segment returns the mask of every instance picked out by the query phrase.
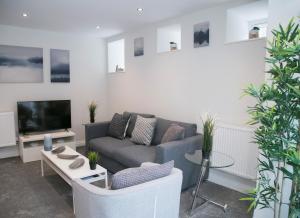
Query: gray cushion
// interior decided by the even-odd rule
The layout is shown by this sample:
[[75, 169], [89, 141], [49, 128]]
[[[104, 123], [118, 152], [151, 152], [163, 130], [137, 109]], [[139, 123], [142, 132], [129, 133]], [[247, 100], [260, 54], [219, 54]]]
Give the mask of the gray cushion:
[[152, 144], [155, 145], [161, 144], [161, 141], [163, 136], [171, 124], [177, 124], [185, 128], [185, 131], [184, 138], [190, 137], [196, 135], [197, 127], [197, 125], [195, 124], [186, 123], [175, 121], [168, 120], [160, 118], [157, 118], [156, 126], [154, 134], [152, 141]]
[[156, 118], [145, 118], [138, 115], [137, 118], [134, 129], [132, 133], [132, 136], [131, 141], [132, 141], [137, 144], [139, 144], [150, 145], [153, 135], [156, 122]]
[[143, 162], [154, 162], [155, 160], [156, 151], [156, 147], [152, 146], [136, 145], [132, 146], [125, 147], [117, 150], [116, 150], [113, 156], [115, 160], [122, 164], [123, 165], [129, 167], [136, 167], [140, 166]]
[[145, 118], [154, 118], [155, 116], [156, 115], [148, 114], [137, 113], [131, 112], [126, 112], [126, 110], [123, 114], [123, 117], [127, 118], [130, 117], [129, 126], [128, 124], [127, 132], [127, 136], [130, 137], [132, 136], [132, 133], [134, 129], [137, 117], [137, 115], [139, 115]]
[[127, 117], [124, 119], [123, 115], [116, 113], [115, 113], [110, 123], [108, 131], [108, 135], [114, 137], [114, 138], [123, 139], [124, 139], [126, 135], [125, 131], [126, 132], [129, 119]]
[[161, 143], [164, 143], [178, 140], [182, 140], [184, 137], [185, 129], [177, 124], [171, 124], [170, 126], [165, 133], [161, 141]]
[[112, 180], [112, 185], [111, 187], [113, 190], [120, 189], [140, 184], [147, 182], [167, 176], [170, 174], [174, 166], [174, 161], [171, 161], [161, 165], [149, 166], [147, 166], [135, 168], [131, 168], [123, 170], [113, 175]]
[[89, 141], [89, 144], [91, 149], [100, 153], [100, 159], [102, 153], [108, 157], [112, 158], [115, 151], [120, 150], [118, 149], [133, 145], [135, 144], [132, 142], [127, 138], [123, 140], [121, 140], [111, 137], [107, 136], [107, 137], [96, 138]]

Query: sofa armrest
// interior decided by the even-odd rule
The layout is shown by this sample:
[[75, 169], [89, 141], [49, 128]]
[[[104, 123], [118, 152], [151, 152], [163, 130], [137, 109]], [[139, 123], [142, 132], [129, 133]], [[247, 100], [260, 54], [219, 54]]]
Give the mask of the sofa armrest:
[[197, 135], [183, 139], [183, 140], [174, 141], [161, 144], [156, 146], [156, 162], [159, 163], [164, 163], [168, 161], [173, 160], [175, 161], [175, 165], [179, 163], [177, 162], [176, 164], [176, 160], [180, 160], [180, 159], [184, 158], [184, 154], [187, 153], [191, 153], [202, 148], [202, 136], [201, 134], [197, 134]]
[[156, 150], [156, 157], [155, 162], [160, 163], [164, 163], [169, 161], [174, 160], [174, 167], [175, 167], [183, 171], [183, 177], [182, 190], [186, 189], [192, 186], [196, 183], [200, 170], [199, 166], [192, 163], [185, 158], [185, 153], [193, 153], [194, 151], [202, 148], [202, 135], [198, 134], [199, 135], [192, 136], [179, 141], [175, 141], [157, 145]]
[[100, 122], [88, 124], [85, 125], [85, 140], [87, 148], [88, 148], [88, 144], [91, 139], [96, 138], [103, 137], [107, 135], [108, 130], [110, 122], [111, 121], [106, 121], [104, 122]]

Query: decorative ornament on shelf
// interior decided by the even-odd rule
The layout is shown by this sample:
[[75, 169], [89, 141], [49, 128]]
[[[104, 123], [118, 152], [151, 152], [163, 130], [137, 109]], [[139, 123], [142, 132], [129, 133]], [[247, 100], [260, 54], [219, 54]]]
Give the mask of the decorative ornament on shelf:
[[203, 141], [202, 154], [202, 158], [205, 159], [210, 159], [213, 143], [213, 137], [215, 126], [215, 118], [212, 116], [208, 114], [206, 114], [202, 117], [203, 127]]
[[177, 49], [177, 43], [173, 42], [170, 42], [170, 51], [176, 51]]
[[96, 168], [97, 163], [99, 159], [98, 153], [94, 152], [89, 152], [88, 155], [89, 162], [90, 168], [91, 170], [95, 170]]
[[123, 72], [125, 70], [122, 68], [118, 66], [120, 65], [116, 65], [115, 73], [116, 72]]
[[95, 117], [97, 106], [97, 104], [93, 101], [88, 105], [90, 116], [90, 123], [94, 123], [95, 121]]
[[249, 39], [254, 39], [259, 38], [259, 30], [261, 30], [257, 27], [253, 27], [249, 32]]

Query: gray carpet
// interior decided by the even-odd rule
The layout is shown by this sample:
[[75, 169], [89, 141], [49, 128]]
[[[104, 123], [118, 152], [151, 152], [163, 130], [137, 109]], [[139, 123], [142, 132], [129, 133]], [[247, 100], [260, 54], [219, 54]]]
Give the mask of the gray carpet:
[[[72, 195], [70, 186], [53, 171], [48, 167], [46, 168], [45, 177], [41, 177], [40, 162], [38, 161], [23, 164], [20, 158], [9, 158], [0, 160], [0, 218], [63, 218], [74, 217], [72, 206]], [[244, 196], [240, 193], [212, 183], [206, 182], [202, 188], [201, 193], [221, 203], [226, 203], [230, 206], [225, 214], [220, 208], [209, 204], [196, 211], [192, 218], [219, 218], [223, 217], [234, 218], [243, 218], [252, 217], [252, 214], [247, 214], [247, 203], [237, 200]], [[182, 193], [180, 207], [180, 218], [188, 217], [186, 211], [190, 206], [192, 198], [191, 189]], [[82, 153], [82, 148], [78, 150]]]

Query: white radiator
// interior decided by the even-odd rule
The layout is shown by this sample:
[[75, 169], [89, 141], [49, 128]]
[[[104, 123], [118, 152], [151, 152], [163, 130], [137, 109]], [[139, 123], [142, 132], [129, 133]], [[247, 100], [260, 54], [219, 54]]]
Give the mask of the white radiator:
[[15, 126], [14, 113], [12, 112], [0, 112], [0, 147], [3, 147], [16, 145], [16, 135]]
[[[257, 174], [257, 166], [258, 150], [257, 145], [253, 143], [254, 129], [249, 128], [222, 124], [218, 124], [216, 127], [213, 142], [213, 150], [224, 153], [230, 156], [234, 159], [234, 165], [230, 167], [226, 168], [220, 168], [224, 171], [244, 178], [251, 179], [255, 179]], [[223, 162], [218, 158], [214, 158], [212, 155], [212, 162], [216, 164]]]

